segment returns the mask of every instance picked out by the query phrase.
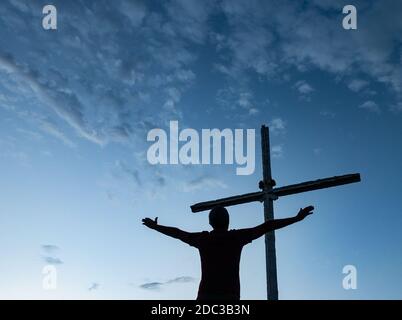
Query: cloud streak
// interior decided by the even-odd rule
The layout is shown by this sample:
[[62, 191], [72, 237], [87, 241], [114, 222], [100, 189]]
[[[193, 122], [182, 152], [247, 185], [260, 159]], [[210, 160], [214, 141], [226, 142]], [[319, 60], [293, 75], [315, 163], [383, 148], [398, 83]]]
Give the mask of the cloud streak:
[[164, 286], [177, 283], [190, 283], [195, 281], [195, 278], [188, 276], [183, 276], [168, 280], [165, 282], [150, 282], [142, 284], [139, 287], [146, 290], [159, 290]]
[[58, 265], [60, 265], [64, 263], [62, 260], [56, 257], [48, 256], [44, 256], [43, 259], [47, 264]]
[[60, 250], [61, 249], [57, 246], [52, 244], [45, 244], [40, 246], [43, 252], [47, 255], [43, 256], [42, 257], [43, 261], [48, 264], [55, 265], [60, 265], [64, 263], [61, 259], [55, 256]]
[[70, 91], [52, 87], [52, 85], [43, 81], [38, 72], [23, 66], [17, 63], [12, 55], [7, 54], [5, 55], [0, 55], [0, 70], [4, 71], [9, 75], [15, 77], [19, 86], [27, 86], [36, 96], [41, 102], [49, 106], [59, 117], [70, 125], [76, 131], [78, 135], [92, 142], [102, 145], [104, 143], [93, 130], [89, 129], [83, 115], [83, 106], [75, 94]]
[[60, 248], [58, 246], [50, 244], [44, 244], [46, 245], [42, 245], [41, 247], [45, 252], [50, 253], [54, 253], [58, 251], [59, 251]]
[[373, 113], [380, 114], [381, 112], [381, 110], [377, 103], [371, 100], [369, 100], [360, 105], [359, 108]]
[[92, 283], [88, 289], [88, 291], [95, 291], [99, 289], [100, 288], [100, 284], [95, 282], [93, 283]]
[[191, 180], [184, 184], [183, 191], [186, 192], [192, 192], [203, 189], [214, 188], [223, 188], [223, 189], [227, 188], [227, 185], [222, 181], [216, 178], [206, 175], [205, 176], [201, 176], [192, 180]]

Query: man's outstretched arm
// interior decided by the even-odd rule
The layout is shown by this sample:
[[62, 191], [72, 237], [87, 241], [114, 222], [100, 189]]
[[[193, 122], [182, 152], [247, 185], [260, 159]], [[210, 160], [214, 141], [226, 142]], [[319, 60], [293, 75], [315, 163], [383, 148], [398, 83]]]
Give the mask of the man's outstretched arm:
[[143, 224], [151, 229], [153, 229], [166, 235], [183, 241], [186, 242], [188, 239], [190, 235], [191, 234], [187, 232], [174, 227], [163, 226], [158, 224], [157, 220], [159, 219], [156, 216], [155, 220], [153, 220], [149, 218], [145, 218], [142, 220]]
[[260, 237], [268, 232], [282, 228], [295, 223], [303, 220], [307, 216], [313, 213], [314, 208], [313, 206], [309, 206], [299, 210], [298, 214], [295, 216], [290, 218], [280, 219], [269, 220], [260, 225], [253, 228], [243, 229], [241, 231], [253, 240]]

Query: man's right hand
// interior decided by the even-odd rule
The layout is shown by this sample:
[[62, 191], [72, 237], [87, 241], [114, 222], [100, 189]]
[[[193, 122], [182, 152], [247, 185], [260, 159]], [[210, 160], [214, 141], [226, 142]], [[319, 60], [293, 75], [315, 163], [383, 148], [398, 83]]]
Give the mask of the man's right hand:
[[158, 223], [157, 224], [158, 217], [156, 217], [155, 220], [149, 219], [151, 218], [146, 218], [142, 219], [142, 221], [143, 225], [144, 225], [152, 229], [156, 229], [154, 228], [156, 227]]
[[307, 206], [309, 207], [301, 208], [299, 211], [297, 215], [297, 217], [299, 220], [303, 220], [306, 216], [313, 214], [314, 206]]

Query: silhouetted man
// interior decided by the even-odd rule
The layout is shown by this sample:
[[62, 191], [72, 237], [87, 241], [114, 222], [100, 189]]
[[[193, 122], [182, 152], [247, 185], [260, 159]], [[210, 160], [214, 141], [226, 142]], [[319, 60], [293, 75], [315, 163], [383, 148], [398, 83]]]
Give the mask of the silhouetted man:
[[307, 216], [313, 213], [314, 206], [308, 206], [300, 210], [296, 216], [290, 218], [270, 220], [253, 228], [249, 228], [236, 230], [228, 230], [229, 224], [229, 215], [227, 211], [224, 207], [217, 207], [211, 210], [209, 216], [209, 222], [213, 229], [211, 232], [206, 231], [194, 233], [183, 231], [177, 228], [158, 225], [156, 217], [155, 220], [148, 218], [142, 220], [143, 224], [150, 228], [172, 237], [180, 240], [194, 247], [198, 248], [200, 254], [202, 275], [198, 293], [197, 300], [210, 300], [214, 299], [225, 300], [240, 300], [240, 290], [239, 269], [241, 252], [243, 246], [262, 236], [266, 233], [289, 225], [302, 220]]

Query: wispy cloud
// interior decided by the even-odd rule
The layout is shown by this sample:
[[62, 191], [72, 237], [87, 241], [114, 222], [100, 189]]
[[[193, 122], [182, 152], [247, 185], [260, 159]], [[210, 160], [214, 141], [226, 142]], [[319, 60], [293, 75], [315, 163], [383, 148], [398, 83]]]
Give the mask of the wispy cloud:
[[140, 186], [142, 185], [142, 181], [141, 180], [139, 171], [136, 169], [131, 169], [124, 161], [118, 160], [115, 163], [116, 168], [118, 169], [120, 173], [121, 173], [126, 177], [127, 177], [137, 185]]
[[164, 282], [151, 282], [145, 283], [140, 285], [140, 288], [150, 290], [158, 290], [162, 288], [163, 286], [172, 284], [177, 283], [187, 283], [194, 282], [195, 280], [195, 278], [188, 276], [183, 276], [168, 280]]
[[65, 263], [62, 260], [56, 257], [48, 256], [44, 256], [43, 259], [47, 264], [59, 265]]
[[252, 96], [251, 92], [241, 92], [237, 102], [240, 107], [246, 110], [247, 110], [250, 115], [257, 114], [259, 111], [255, 106], [253, 102], [252, 103], [253, 95]]
[[12, 159], [10, 160], [15, 161], [16, 161], [22, 165], [25, 166], [29, 166], [30, 164], [29, 158], [30, 160], [30, 158], [24, 151], [20, 150], [20, 149], [16, 143], [15, 139], [12, 137], [6, 136], [0, 138], [0, 147], [1, 151], [0, 154], [0, 158]]
[[321, 155], [322, 151], [322, 149], [320, 148], [315, 148], [313, 149], [313, 153], [316, 157], [317, 156]]
[[167, 281], [166, 284], [175, 283], [186, 283], [193, 282], [196, 280], [192, 277], [188, 276], [180, 276], [182, 277], [178, 277]]
[[354, 92], [358, 92], [369, 85], [369, 82], [365, 80], [359, 79], [354, 79], [350, 81], [348, 85], [348, 88]]
[[48, 264], [56, 265], [60, 265], [64, 263], [60, 258], [56, 257], [56, 255], [60, 250], [61, 249], [57, 246], [52, 244], [45, 244], [40, 246], [42, 250], [45, 254], [46, 255], [42, 256], [43, 261], [47, 263]]
[[282, 158], [284, 153], [283, 146], [281, 145], [275, 145], [271, 147], [271, 153], [273, 158]]
[[227, 185], [222, 181], [214, 177], [213, 177], [206, 175], [191, 180], [184, 184], [183, 191], [188, 192], [190, 192], [202, 189], [213, 188], [227, 188]]
[[140, 288], [150, 290], [159, 290], [164, 283], [156, 282], [151, 282], [149, 283], [145, 283], [141, 285], [140, 284]]
[[59, 251], [59, 247], [55, 245], [51, 244], [45, 244], [40, 247], [46, 252], [50, 254], [57, 253], [55, 252]]
[[284, 133], [286, 130], [286, 122], [281, 118], [273, 118], [269, 123], [269, 127], [271, 132], [275, 134], [277, 134]]
[[17, 128], [16, 131], [21, 134], [21, 135], [26, 137], [31, 140], [35, 141], [39, 141], [43, 139], [42, 135], [39, 133], [38, 132], [23, 128]]
[[322, 110], [321, 112], [320, 110], [320, 115], [326, 118], [328, 118], [332, 119], [336, 117], [336, 113], [332, 111], [328, 110]]
[[381, 112], [381, 110], [377, 103], [371, 100], [364, 102], [363, 104], [359, 105], [359, 108], [363, 109], [370, 112], [380, 114]]
[[[23, 33], [26, 28], [30, 28], [30, 45], [29, 55], [19, 49], [21, 44], [20, 38], [14, 40], [7, 48], [9, 54], [0, 49], [0, 83], [7, 87], [9, 96], [25, 99], [20, 105], [32, 104], [31, 112], [37, 112], [50, 119], [54, 117], [59, 120], [40, 124], [42, 131], [59, 139], [67, 146], [72, 146], [75, 140], [70, 137], [71, 133], [87, 141], [103, 146], [111, 142], [130, 143], [152, 127], [156, 127], [170, 116], [181, 116], [180, 103], [183, 95], [196, 79], [196, 74], [191, 68], [197, 57], [197, 49], [188, 44], [203, 43], [208, 33], [207, 20], [213, 9], [213, 2], [200, 4], [194, 1], [168, 3], [162, 11], [153, 11], [148, 3], [122, 0], [113, 5], [107, 1], [101, 0], [87, 5], [85, 10], [71, 1], [62, 9], [65, 20], [63, 36], [51, 41], [46, 40], [46, 34], [36, 27], [38, 22], [30, 13], [39, 9], [32, 4], [16, 6], [14, 2], [6, 1], [2, 10], [3, 22], [17, 33]], [[21, 109], [9, 104], [10, 97], [5, 96], [8, 109], [17, 112]], [[63, 55], [50, 54], [62, 46]], [[130, 41], [142, 44], [131, 48], [126, 44]], [[103, 40], [105, 36], [111, 40], [106, 45]], [[47, 46], [45, 51], [41, 45], [44, 41]], [[104, 14], [113, 11], [113, 16]], [[89, 19], [94, 24], [88, 25]]]
[[[400, 43], [402, 39], [402, 26], [400, 22], [401, 2], [386, 0], [367, 5], [360, 15], [360, 19], [364, 19], [364, 27], [347, 37], [338, 23], [334, 23], [334, 15], [344, 4], [338, 1], [317, 1], [301, 2], [289, 0], [255, 1], [241, 2], [225, 0], [222, 3], [222, 10], [232, 29], [228, 34], [221, 34], [214, 38], [217, 50], [224, 51], [226, 59], [220, 63], [218, 70], [234, 79], [249, 77], [249, 71], [268, 77], [281, 77], [285, 69], [293, 67], [302, 72], [313, 70], [323, 71], [336, 77], [346, 73], [356, 80], [344, 80], [351, 90], [357, 92], [367, 87], [366, 81], [386, 84], [396, 93], [402, 92], [402, 83], [401, 60], [393, 58], [396, 53], [395, 43]], [[305, 99], [315, 89], [307, 82], [301, 82], [296, 87]], [[277, 13], [268, 22], [266, 18], [272, 11]], [[383, 27], [379, 33], [377, 26], [380, 20]], [[360, 45], [351, 46], [351, 41]], [[322, 43], [328, 45], [323, 48]], [[364, 76], [365, 80], [360, 80]]]
[[402, 113], [402, 102], [397, 102], [399, 103], [393, 104], [390, 106], [390, 111], [394, 113]]
[[246, 88], [242, 87], [236, 88], [233, 86], [228, 86], [217, 91], [216, 99], [219, 104], [224, 107], [225, 111], [231, 110], [235, 111], [240, 114], [249, 116], [258, 114], [260, 111], [256, 103], [254, 95], [251, 90], [247, 90]]
[[300, 96], [301, 99], [305, 100], [309, 100], [310, 98], [310, 94], [314, 92], [315, 90], [308, 82], [304, 80], [300, 80], [295, 83], [293, 87], [299, 92]]
[[39, 120], [38, 120], [40, 128], [42, 131], [58, 139], [64, 143], [67, 146], [72, 148], [77, 146], [52, 122], [52, 121], [48, 119], [41, 119]]
[[39, 72], [32, 70], [27, 66], [23, 66], [17, 63], [11, 54], [0, 55], [0, 69], [9, 74], [16, 77], [19, 86], [25, 86], [32, 91], [41, 102], [46, 104], [49, 107], [62, 119], [68, 123], [71, 127], [75, 129], [78, 135], [98, 144], [103, 144], [103, 143], [94, 131], [90, 130], [87, 125], [83, 115], [83, 106], [75, 94], [68, 90], [66, 90], [55, 88], [49, 83], [43, 82], [39, 73]]
[[99, 289], [100, 288], [100, 284], [95, 282], [93, 283], [92, 283], [88, 289], [88, 291], [95, 291]]

